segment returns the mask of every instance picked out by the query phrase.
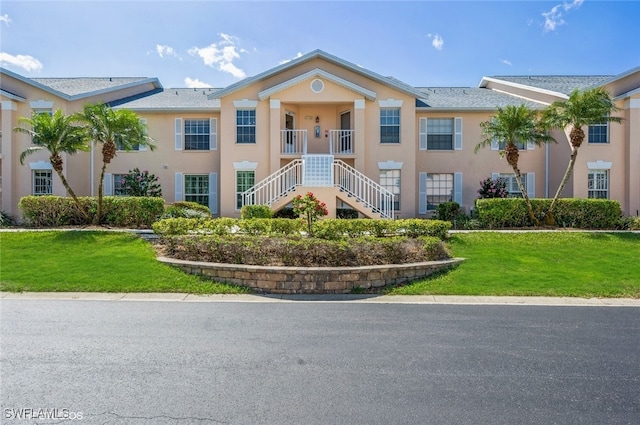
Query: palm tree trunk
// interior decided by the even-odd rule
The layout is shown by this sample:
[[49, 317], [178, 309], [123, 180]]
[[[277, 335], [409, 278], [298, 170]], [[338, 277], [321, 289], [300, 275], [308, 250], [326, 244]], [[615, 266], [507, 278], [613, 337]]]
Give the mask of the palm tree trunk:
[[578, 147], [572, 147], [572, 151], [568, 165], [562, 180], [546, 213], [544, 218], [544, 222], [546, 225], [553, 226], [556, 224], [553, 212], [557, 204], [560, 195], [564, 189], [572, 173], [576, 160], [578, 152]]
[[521, 180], [521, 173], [517, 165], [512, 165], [516, 179], [518, 185], [525, 201], [527, 208], [529, 216], [534, 225], [535, 226], [539, 226], [540, 222], [535, 215], [533, 209], [531, 202], [529, 198], [526, 190]]
[[56, 170], [57, 174], [61, 180], [63, 185], [67, 191], [74, 201], [75, 205], [86, 221], [86, 223], [89, 223], [90, 219], [89, 215], [83, 207], [73, 190], [71, 188], [63, 173]]
[[103, 184], [107, 163], [103, 161], [99, 183], [98, 192], [98, 202], [96, 216], [94, 217], [93, 224], [96, 225], [100, 225], [101, 218], [102, 214], [103, 204]]

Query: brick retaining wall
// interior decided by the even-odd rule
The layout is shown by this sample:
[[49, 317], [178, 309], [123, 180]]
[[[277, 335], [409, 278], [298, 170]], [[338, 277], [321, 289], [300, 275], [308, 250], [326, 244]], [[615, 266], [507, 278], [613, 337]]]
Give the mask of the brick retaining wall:
[[423, 278], [435, 272], [453, 267], [464, 261], [459, 258], [446, 260], [406, 264], [398, 264], [352, 267], [291, 267], [275, 266], [271, 267], [251, 265], [229, 264], [188, 261], [164, 257], [158, 257], [159, 261], [179, 268], [188, 273], [203, 276], [219, 282], [229, 283], [249, 287], [255, 291], [261, 293], [296, 294], [316, 294], [349, 293], [355, 288], [379, 288], [389, 285], [404, 283]]

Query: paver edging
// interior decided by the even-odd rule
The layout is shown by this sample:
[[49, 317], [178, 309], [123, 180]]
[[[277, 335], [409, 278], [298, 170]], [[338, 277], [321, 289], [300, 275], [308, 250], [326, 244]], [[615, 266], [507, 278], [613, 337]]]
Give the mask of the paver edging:
[[158, 261], [178, 268], [188, 273], [202, 276], [220, 282], [249, 287], [259, 293], [296, 294], [325, 294], [348, 293], [357, 288], [369, 289], [404, 283], [426, 277], [436, 272], [454, 267], [465, 260], [461, 258], [416, 263], [379, 265], [348, 267], [308, 267], [266, 266], [189, 261], [165, 257], [158, 257]]

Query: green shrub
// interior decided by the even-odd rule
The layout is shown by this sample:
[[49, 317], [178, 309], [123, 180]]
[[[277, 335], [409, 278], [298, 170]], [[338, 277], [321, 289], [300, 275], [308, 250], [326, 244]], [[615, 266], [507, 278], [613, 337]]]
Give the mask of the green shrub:
[[305, 228], [305, 222], [300, 219], [294, 220], [286, 218], [274, 218], [270, 220], [271, 228], [270, 233], [274, 235], [289, 236], [296, 235], [300, 235], [301, 231]]
[[271, 228], [271, 219], [267, 218], [253, 218], [249, 219], [241, 219], [237, 222], [240, 232], [251, 235], [266, 235], [270, 234]]
[[241, 219], [251, 219], [256, 218], [267, 219], [272, 218], [273, 212], [268, 205], [246, 205], [241, 208]]
[[203, 218], [170, 218], [162, 219], [152, 224], [152, 228], [155, 233], [165, 236], [176, 235], [185, 235], [200, 229], [207, 220]]
[[337, 208], [336, 211], [336, 217], [342, 219], [356, 219], [360, 216], [357, 210], [350, 208]]
[[640, 217], [626, 216], [628, 217], [621, 217], [619, 223], [617, 227], [617, 229], [622, 230], [640, 230]]
[[[556, 224], [561, 227], [589, 229], [613, 229], [619, 226], [621, 214], [620, 205], [618, 201], [603, 199], [583, 199], [562, 198], [558, 201], [554, 214]], [[505, 199], [480, 199], [476, 201], [476, 208], [479, 219], [486, 228], [529, 227], [533, 225], [530, 220], [524, 200], [520, 198], [509, 198]], [[535, 216], [542, 220], [551, 203], [552, 199], [532, 199], [531, 201]]]
[[[25, 225], [36, 227], [54, 227], [76, 225], [90, 225], [78, 209], [72, 198], [56, 196], [28, 196], [21, 198], [19, 205]], [[164, 210], [164, 202], [162, 198], [140, 197], [122, 197], [106, 196], [104, 200], [101, 223], [107, 226], [134, 228], [149, 228], [162, 214]], [[91, 217], [97, 213], [97, 200], [92, 197], [78, 197], [82, 207]]]
[[446, 239], [448, 232], [452, 226], [450, 222], [439, 220], [411, 219], [403, 219], [395, 221], [399, 232], [414, 238], [426, 236], [432, 236], [442, 240]]
[[208, 207], [195, 202], [183, 201], [179, 201], [167, 207], [166, 208], [162, 218], [199, 218], [197, 217], [206, 218], [211, 217], [211, 213]]
[[11, 215], [3, 211], [0, 211], [0, 227], [11, 227], [16, 225], [17, 223], [15, 218]]
[[436, 209], [437, 219], [445, 221], [454, 221], [460, 213], [460, 206], [457, 202], [449, 201], [450, 202], [445, 202], [438, 205]]

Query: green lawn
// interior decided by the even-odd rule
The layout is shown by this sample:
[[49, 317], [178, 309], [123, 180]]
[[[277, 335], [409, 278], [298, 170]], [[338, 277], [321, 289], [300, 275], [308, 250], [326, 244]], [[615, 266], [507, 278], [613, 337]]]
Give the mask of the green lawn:
[[539, 233], [510, 233], [484, 232], [452, 235], [449, 243], [452, 256], [467, 258], [465, 262], [455, 270], [432, 278], [405, 286], [388, 290], [390, 294], [511, 295], [573, 296], [588, 297], [640, 297], [640, 234], [626, 233], [591, 233], [558, 231]]
[[[640, 298], [640, 233], [591, 233], [558, 231], [543, 233], [508, 233], [486, 232], [454, 234], [448, 241], [452, 256], [468, 258], [457, 268], [441, 275], [405, 286], [386, 290], [388, 294], [528, 295], [599, 297], [627, 297]], [[47, 231], [43, 232], [14, 232], [0, 233], [0, 291], [153, 292], [214, 293], [233, 293], [250, 292], [246, 289], [212, 282], [185, 274], [155, 260], [155, 253], [150, 244], [131, 234], [89, 231], [70, 231], [62, 232]]]
[[132, 234], [94, 231], [48, 231], [44, 232], [0, 232], [0, 290], [17, 292], [22, 291], [143, 292], [222, 293], [247, 293], [246, 289], [211, 282], [179, 271], [157, 261], [154, 251], [149, 243]]

